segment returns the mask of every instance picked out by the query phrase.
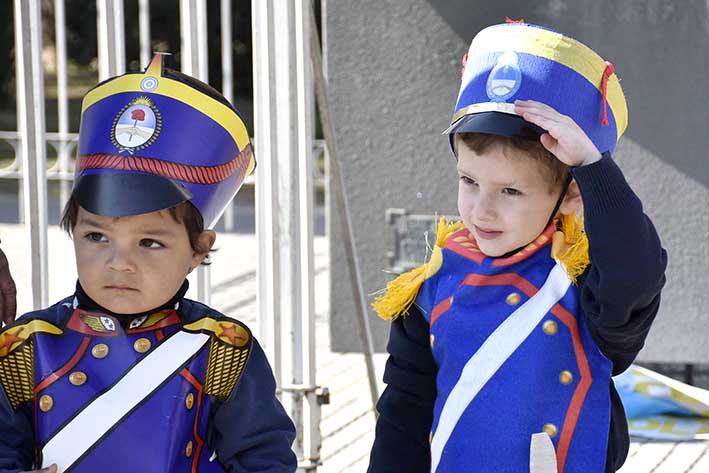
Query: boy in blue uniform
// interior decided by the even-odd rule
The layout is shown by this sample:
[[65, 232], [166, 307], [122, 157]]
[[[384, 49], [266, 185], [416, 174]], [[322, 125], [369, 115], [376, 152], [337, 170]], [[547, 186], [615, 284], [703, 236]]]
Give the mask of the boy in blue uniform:
[[477, 34], [466, 57], [461, 87], [451, 127], [447, 130], [459, 173], [458, 204], [462, 224], [439, 223], [436, 245], [427, 264], [392, 281], [374, 306], [380, 316], [393, 320], [388, 347], [390, 355], [384, 377], [388, 386], [378, 402], [379, 417], [369, 473], [414, 472], [518, 472], [599, 473], [616, 471], [625, 461], [629, 443], [626, 418], [610, 377], [625, 370], [640, 351], [658, 309], [667, 256], [650, 221], [610, 155], [627, 124], [626, 102], [612, 66], [583, 44], [561, 34], [532, 25], [511, 23], [489, 27]]
[[99, 84], [84, 97], [74, 191], [61, 222], [73, 237], [79, 277], [75, 294], [44, 310], [27, 314], [0, 332], [0, 471], [4, 473], [41, 469], [45, 472], [294, 472], [297, 460], [290, 447], [296, 430], [275, 395], [275, 382], [265, 355], [246, 326], [186, 297], [186, 275], [201, 264], [215, 242], [214, 224], [255, 165], [248, 133], [240, 114], [215, 90], [189, 76], [164, 68], [162, 55], [157, 55], [144, 73], [129, 73]]

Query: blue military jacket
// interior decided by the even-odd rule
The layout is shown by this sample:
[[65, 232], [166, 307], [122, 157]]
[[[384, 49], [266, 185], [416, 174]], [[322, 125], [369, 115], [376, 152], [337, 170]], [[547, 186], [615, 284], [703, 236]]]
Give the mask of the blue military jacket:
[[182, 298], [177, 309], [162, 310], [125, 321], [114, 316], [80, 309], [71, 297], [43, 311], [28, 314], [0, 333], [0, 382], [2, 389], [0, 412], [0, 471], [15, 471], [57, 463], [60, 472], [190, 472], [259, 471], [278, 472], [295, 471], [295, 458], [290, 449], [295, 429], [274, 394], [276, 385], [265, 357], [246, 326], [203, 305]]
[[610, 415], [609, 382], [612, 365], [594, 342], [581, 314], [577, 292], [564, 270], [551, 256], [551, 236], [554, 229], [551, 225], [538, 239], [516, 254], [507, 258], [490, 258], [482, 254], [466, 228], [451, 235], [443, 248], [435, 247], [426, 279], [417, 296], [416, 305], [430, 326], [430, 341], [433, 357], [438, 367], [431, 439], [431, 473], [470, 472], [472, 464], [485, 465], [485, 471], [506, 472], [529, 471], [532, 434], [546, 433], [553, 441], [559, 473], [604, 472]]

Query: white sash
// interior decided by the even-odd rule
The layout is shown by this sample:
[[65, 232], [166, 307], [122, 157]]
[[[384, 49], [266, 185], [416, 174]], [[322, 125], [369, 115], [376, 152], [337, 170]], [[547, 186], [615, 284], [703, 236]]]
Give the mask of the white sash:
[[210, 337], [200, 333], [196, 334], [180, 331], [162, 343], [126, 373], [110, 390], [99, 396], [74, 417], [64, 428], [55, 434], [43, 448], [43, 467], [56, 463], [60, 472], [69, 468], [128, 413], [152, 393], [205, 345]]
[[532, 332], [551, 309], [565, 294], [571, 282], [561, 266], [558, 262], [550, 273], [542, 288], [501, 323], [466, 363], [457, 382], [446, 399], [431, 445], [431, 473], [436, 472], [444, 448], [459, 419], [472, 401], [491, 378]]

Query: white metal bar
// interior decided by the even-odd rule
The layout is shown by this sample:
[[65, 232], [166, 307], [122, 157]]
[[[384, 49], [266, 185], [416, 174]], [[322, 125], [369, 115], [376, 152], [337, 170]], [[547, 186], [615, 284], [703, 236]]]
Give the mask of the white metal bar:
[[[300, 269], [297, 288], [301, 293], [300, 310], [294, 318], [297, 328], [293, 357], [297, 360], [294, 380], [306, 385], [316, 385], [315, 346], [314, 267], [313, 237], [314, 233], [314, 194], [313, 177], [314, 173], [313, 146], [314, 115], [313, 110], [314, 101], [310, 41], [311, 27], [310, 21], [312, 8], [310, 0], [295, 0], [294, 18], [296, 89], [297, 157], [295, 161], [298, 168], [299, 237]], [[306, 464], [315, 465], [319, 462], [321, 443], [319, 426], [320, 422], [320, 406], [318, 402], [316, 392], [311, 390], [306, 392], [303, 404], [303, 453]]]
[[207, 6], [205, 0], [180, 0], [181, 42], [181, 71], [206, 83], [208, 82], [207, 28], [206, 16], [207, 14]]
[[271, 100], [276, 87], [274, 71], [275, 63], [274, 53], [273, 1], [252, 1], [253, 86], [254, 100], [254, 147], [258, 164], [256, 171], [256, 232], [258, 240], [258, 291], [257, 295], [259, 320], [258, 329], [259, 337], [274, 372], [275, 379], [279, 385], [283, 384], [281, 356], [281, 344], [279, 338], [281, 331], [281, 305], [280, 301], [281, 287], [278, 275], [281, 271], [278, 249], [279, 233], [277, 222], [278, 207], [277, 166], [274, 161], [275, 118], [276, 114], [275, 101]]
[[222, 94], [231, 102], [233, 102], [233, 71], [232, 38], [232, 24], [231, 20], [232, 16], [231, 4], [231, 0], [221, 0], [221, 36], [222, 58]]
[[[181, 35], [182, 40], [181, 44], [182, 72], [198, 79], [206, 83], [208, 82], [208, 69], [206, 15], [206, 0], [180, 0], [180, 7]], [[211, 284], [211, 276], [208, 266], [200, 266], [197, 270], [197, 298], [208, 306], [211, 298], [210, 290]]]
[[[229, 101], [233, 103], [233, 72], [232, 49], [232, 24], [231, 20], [232, 16], [231, 4], [231, 0], [221, 0], [220, 8], [221, 20], [221, 33], [222, 89], [222, 93]], [[235, 222], [234, 216], [235, 206], [233, 201], [229, 203], [224, 214], [224, 226], [226, 231], [233, 231]]]
[[45, 127], [44, 104], [44, 75], [41, 61], [42, 41], [41, 4], [39, 0], [15, 0], [15, 37], [17, 77], [17, 119], [21, 142], [20, 148], [21, 152], [23, 176], [24, 216], [28, 237], [30, 241], [28, 258], [30, 262], [28, 269], [32, 286], [32, 302], [34, 310], [48, 305], [47, 222], [47, 198], [45, 172], [46, 152], [44, 137]]
[[149, 65], [152, 55], [150, 21], [150, 0], [139, 0], [139, 11], [138, 15], [139, 23], [140, 60], [140, 67], [145, 69]]
[[[58, 153], [57, 166], [60, 174], [66, 174], [69, 170], [70, 150], [69, 135], [69, 120], [68, 118], [69, 108], [67, 88], [67, 73], [66, 30], [64, 0], [55, 0], [55, 43], [57, 68], [56, 72], [57, 76], [57, 102], [58, 124], [58, 132], [60, 136], [60, 140], [57, 146]], [[60, 206], [65, 204], [69, 198], [71, 190], [71, 180], [61, 180], [59, 185], [60, 187]]]
[[98, 44], [99, 66], [99, 81], [125, 73], [125, 45], [123, 0], [97, 0], [98, 20]]
[[[299, 230], [299, 180], [297, 156], [298, 151], [297, 94], [295, 88], [296, 74], [294, 20], [294, 6], [292, 2], [284, 2], [276, 6], [274, 1], [273, 24], [275, 36], [274, 49], [274, 72], [276, 84], [274, 94], [277, 112], [275, 116], [276, 133], [274, 141], [275, 147], [274, 161], [277, 167], [277, 183], [278, 193], [276, 203], [278, 210], [277, 224], [279, 229], [278, 249], [281, 267], [279, 276], [282, 291], [280, 297], [283, 330], [281, 340], [285, 356], [282, 361], [283, 383], [302, 384], [302, 365], [299, 358], [294, 356], [299, 337], [301, 317], [301, 292], [298, 283], [302, 266], [300, 251], [301, 237]], [[301, 394], [297, 392], [288, 392], [283, 397], [283, 403], [297, 427], [303, 425], [302, 404], [297, 397]], [[297, 428], [297, 434], [293, 447], [299, 457], [303, 459], [303, 432], [301, 428]]]

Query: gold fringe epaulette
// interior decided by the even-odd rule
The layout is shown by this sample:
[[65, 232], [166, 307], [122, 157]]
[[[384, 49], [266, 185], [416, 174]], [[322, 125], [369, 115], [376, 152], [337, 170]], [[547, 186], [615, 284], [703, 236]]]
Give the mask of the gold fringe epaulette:
[[205, 317], [183, 327], [186, 329], [211, 333], [211, 337], [206, 376], [205, 393], [221, 400], [228, 399], [236, 386], [238, 380], [243, 372], [252, 344], [252, 337], [248, 328], [239, 322]]
[[576, 283], [579, 276], [583, 274], [589, 264], [589, 244], [588, 239], [583, 229], [583, 215], [580, 211], [578, 214], [561, 215], [561, 230], [554, 233], [552, 241], [552, 249], [551, 254], [553, 258], [561, 263], [570, 279]]
[[32, 336], [36, 333], [47, 333], [59, 336], [63, 330], [50, 323], [39, 319], [35, 319], [24, 323], [17, 323], [4, 329], [0, 334], [0, 385], [5, 392], [12, 408], [16, 410], [22, 405], [34, 398], [34, 340]]
[[373, 309], [383, 320], [394, 320], [405, 314], [414, 302], [421, 286], [425, 280], [433, 275], [439, 269], [441, 262], [441, 249], [452, 234], [464, 227], [463, 223], [454, 221], [442, 217], [437, 220], [436, 242], [430, 260], [426, 263], [414, 269], [400, 275], [388, 283], [383, 293], [376, 298], [372, 305]]

